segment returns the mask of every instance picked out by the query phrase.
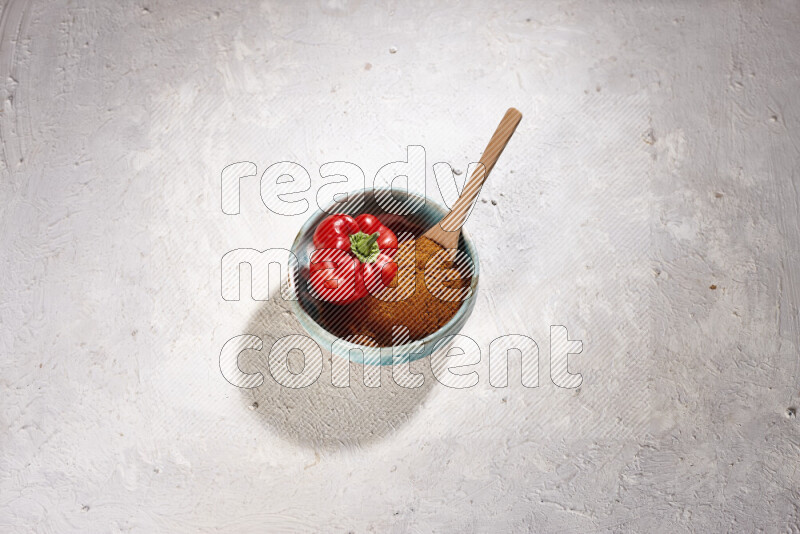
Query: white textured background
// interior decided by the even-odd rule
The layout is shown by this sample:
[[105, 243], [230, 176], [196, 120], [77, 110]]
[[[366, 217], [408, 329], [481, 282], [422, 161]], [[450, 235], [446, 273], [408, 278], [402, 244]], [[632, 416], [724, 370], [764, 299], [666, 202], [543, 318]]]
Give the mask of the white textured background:
[[[794, 2], [535, 2], [381, 2], [223, 2], [201, 6], [173, 0], [133, 3], [8, 1], [2, 7], [0, 54], [2, 177], [0, 192], [0, 531], [47, 532], [171, 531], [536, 532], [800, 532], [800, 421], [789, 408], [800, 405], [800, 148], [800, 5]], [[329, 160], [359, 163], [370, 180], [383, 164], [403, 158], [406, 144], [425, 145], [429, 166], [442, 160], [462, 169], [478, 156], [506, 107], [521, 109], [524, 120], [491, 177], [468, 224], [481, 255], [481, 288], [472, 318], [463, 331], [481, 346], [480, 385], [453, 391], [427, 377], [419, 390], [385, 387], [335, 389], [327, 379], [301, 392], [276, 387], [260, 354], [241, 358], [245, 370], [265, 372], [265, 385], [255, 391], [239, 391], [220, 375], [217, 356], [226, 339], [244, 333], [260, 334], [268, 347], [276, 337], [301, 331], [284, 302], [222, 301], [218, 260], [231, 248], [288, 246], [305, 217], [273, 217], [259, 201], [257, 178], [242, 182], [242, 215], [226, 216], [220, 210], [219, 175], [224, 165], [249, 159], [262, 171], [274, 161], [297, 160], [319, 184], [318, 168]], [[513, 365], [506, 390], [488, 386], [488, 342], [509, 332], [532, 336], [542, 350], [540, 388], [523, 389]], [[585, 349], [569, 363], [585, 380], [578, 390], [557, 389], [548, 379], [550, 324], [564, 324]]]

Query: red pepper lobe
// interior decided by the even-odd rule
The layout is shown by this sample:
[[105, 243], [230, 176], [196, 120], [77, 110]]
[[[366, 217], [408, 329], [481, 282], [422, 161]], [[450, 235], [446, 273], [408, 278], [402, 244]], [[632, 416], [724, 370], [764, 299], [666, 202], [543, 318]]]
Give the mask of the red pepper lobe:
[[337, 214], [325, 218], [316, 228], [313, 238], [313, 243], [316, 248], [337, 248], [343, 250], [348, 250], [350, 245], [349, 236], [359, 231], [359, 227], [355, 220], [350, 215]]
[[396, 236], [388, 227], [381, 225], [378, 231], [380, 235], [376, 242], [377, 242], [379, 247], [381, 251], [387, 251], [392, 250], [391, 255], [398, 247], [398, 241]]
[[359, 230], [367, 234], [372, 234], [379, 231], [383, 225], [377, 217], [373, 215], [364, 213], [355, 218], [355, 222], [357, 223]]
[[363, 271], [360, 263], [357, 258], [342, 250], [326, 248], [314, 251], [311, 257], [309, 285], [313, 296], [319, 299], [339, 305], [349, 304], [365, 296], [367, 292], [363, 277]]

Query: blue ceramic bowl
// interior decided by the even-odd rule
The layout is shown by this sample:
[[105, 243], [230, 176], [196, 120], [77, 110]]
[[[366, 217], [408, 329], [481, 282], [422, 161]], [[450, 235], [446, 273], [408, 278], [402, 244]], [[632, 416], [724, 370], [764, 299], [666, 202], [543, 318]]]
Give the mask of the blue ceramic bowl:
[[[313, 297], [308, 293], [307, 284], [310, 255], [314, 249], [312, 240], [315, 227], [331, 213], [318, 209], [302, 226], [292, 246], [292, 250], [298, 261], [298, 269], [290, 269], [289, 284], [299, 299], [290, 301], [296, 317], [311, 338], [325, 351], [354, 362], [369, 365], [388, 365], [413, 361], [429, 356], [433, 351], [447, 345], [448, 338], [461, 330], [473, 310], [477, 295], [479, 275], [479, 265], [477, 252], [473, 243], [466, 232], [462, 232], [458, 249], [468, 254], [475, 266], [471, 281], [471, 295], [448, 322], [434, 333], [420, 340], [405, 344], [386, 347], [374, 347], [345, 341], [327, 330], [318, 321], [318, 312]], [[442, 219], [449, 211], [428, 199], [415, 194], [410, 195], [420, 206], [413, 214], [404, 216], [389, 214], [380, 208], [374, 197], [375, 193], [386, 194], [388, 189], [377, 188], [373, 190], [359, 191], [348, 194], [346, 202], [336, 206], [335, 212], [348, 214], [355, 217], [363, 213], [370, 213], [377, 216], [397, 233], [397, 228], [410, 228], [417, 237]], [[325, 206], [332, 212], [331, 206]]]

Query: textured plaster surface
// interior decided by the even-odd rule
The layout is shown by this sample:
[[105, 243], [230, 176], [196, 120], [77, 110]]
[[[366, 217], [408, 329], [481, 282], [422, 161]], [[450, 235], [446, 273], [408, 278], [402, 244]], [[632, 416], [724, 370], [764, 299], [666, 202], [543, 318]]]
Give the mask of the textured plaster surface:
[[[9, 0], [0, 17], [0, 137], [0, 530], [15, 532], [309, 531], [364, 532], [799, 532], [800, 525], [800, 380], [800, 5], [793, 2], [381, 2], [154, 2], [122, 3]], [[281, 336], [303, 332], [284, 301], [253, 302], [245, 281], [240, 302], [220, 297], [220, 257], [230, 249], [288, 247], [306, 216], [276, 217], [259, 200], [258, 177], [242, 180], [241, 214], [229, 217], [220, 211], [220, 171], [231, 162], [252, 161], [260, 174], [274, 161], [296, 161], [308, 169], [315, 187], [306, 195], [313, 206], [322, 163], [345, 159], [361, 166], [370, 184], [380, 166], [403, 158], [410, 143], [426, 147], [429, 195], [441, 202], [430, 166], [445, 161], [462, 170], [477, 157], [506, 107], [519, 107], [525, 118], [484, 189], [467, 227], [480, 250], [481, 283], [473, 316], [462, 331], [480, 347], [479, 385], [465, 390], [443, 387], [420, 361], [425, 385], [412, 391], [393, 384], [385, 368], [380, 389], [365, 388], [354, 364], [350, 389], [332, 387], [328, 360], [318, 383], [299, 391], [279, 387], [269, 373], [265, 351]], [[492, 338], [521, 333], [537, 341], [541, 355], [539, 388], [524, 388], [512, 362], [507, 389], [489, 385], [488, 347]], [[218, 358], [225, 341], [246, 332], [262, 337], [266, 350], [242, 355], [241, 368], [266, 377], [258, 390], [238, 390], [221, 376]], [[584, 376], [580, 389], [558, 389], [549, 378], [550, 325], [565, 325], [584, 351], [570, 358], [570, 369]]]

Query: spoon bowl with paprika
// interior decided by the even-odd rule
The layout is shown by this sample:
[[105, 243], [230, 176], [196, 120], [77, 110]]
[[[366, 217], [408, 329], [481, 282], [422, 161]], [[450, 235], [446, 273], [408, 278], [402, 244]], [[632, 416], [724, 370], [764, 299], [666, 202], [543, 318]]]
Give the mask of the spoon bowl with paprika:
[[[298, 262], [297, 269], [290, 270], [289, 283], [298, 299], [290, 302], [295, 315], [307, 333], [324, 351], [357, 363], [372, 365], [388, 365], [413, 361], [429, 356], [442, 340], [459, 332], [473, 310], [478, 288], [479, 270], [477, 250], [468, 234], [462, 231], [458, 241], [462, 277], [452, 282], [443, 281], [442, 286], [459, 286], [459, 300], [442, 300], [428, 290], [424, 280], [424, 261], [444, 249], [437, 244], [416, 250], [416, 261], [405, 252], [424, 232], [443, 219], [448, 212], [445, 208], [419, 195], [409, 193], [411, 199], [418, 201], [419, 209], [408, 215], [387, 214], [376, 200], [376, 196], [389, 193], [389, 188], [377, 188], [371, 191], [359, 191], [347, 194], [347, 201], [315, 212], [302, 226], [292, 246], [292, 251]], [[373, 215], [396, 235], [399, 242], [397, 251], [391, 254], [411, 257], [410, 263], [401, 266], [392, 287], [372, 288], [361, 298], [353, 301], [351, 293], [346, 292], [339, 302], [328, 302], [315, 292], [312, 270], [318, 249], [314, 242], [314, 236], [320, 226], [334, 212], [356, 218], [364, 214]], [[396, 283], [401, 276], [414, 280], [413, 290], [407, 291], [408, 285]], [[366, 242], [359, 236], [351, 240], [363, 248]], [[338, 277], [344, 276], [342, 271], [331, 270]]]

